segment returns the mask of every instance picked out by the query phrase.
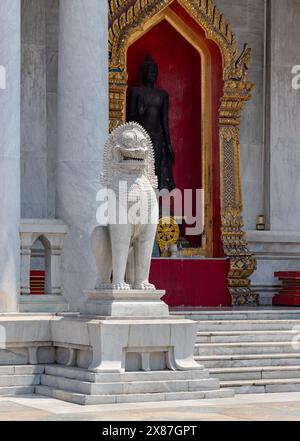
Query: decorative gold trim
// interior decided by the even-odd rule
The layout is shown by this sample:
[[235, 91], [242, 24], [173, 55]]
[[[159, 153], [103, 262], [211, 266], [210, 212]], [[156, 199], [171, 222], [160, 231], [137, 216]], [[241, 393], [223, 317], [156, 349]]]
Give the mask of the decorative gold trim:
[[[111, 62], [114, 66], [122, 68], [125, 64], [126, 52], [126, 43], [134, 31], [138, 29], [158, 13], [171, 4], [175, 0], [136, 0], [135, 2], [130, 0], [109, 0], [109, 17], [110, 21], [109, 40], [109, 49]], [[214, 41], [220, 48], [223, 56], [224, 66], [229, 66], [237, 52], [235, 39], [230, 27], [226, 22], [224, 16], [217, 7], [213, 5], [212, 0], [177, 0], [178, 3], [195, 19], [205, 32], [206, 37]]]
[[224, 250], [225, 254], [231, 258], [231, 266], [229, 276], [229, 288], [232, 297], [233, 305], [241, 305], [258, 304], [259, 299], [257, 294], [252, 292], [249, 278], [256, 269], [256, 261], [248, 248], [243, 229], [243, 221], [240, 208], [234, 210], [232, 207], [228, 207], [222, 215], [222, 237]]
[[[253, 86], [247, 77], [251, 51], [246, 44], [242, 53], [238, 56], [235, 38], [223, 15], [211, 0], [176, 0], [198, 24], [204, 31], [207, 38], [215, 42], [218, 46], [222, 55], [223, 65], [224, 93], [222, 98], [219, 114], [220, 136], [221, 188], [222, 238], [225, 254], [231, 257], [231, 269], [229, 277], [229, 284], [234, 304], [244, 304], [257, 303], [257, 296], [251, 292], [249, 277], [255, 269], [255, 261], [248, 249], [244, 236], [243, 228], [240, 168], [240, 146], [238, 126], [240, 122], [241, 114], [246, 102], [250, 99]], [[126, 115], [126, 90], [127, 84], [126, 61], [127, 50], [129, 45], [161, 20], [165, 19], [172, 20], [173, 26], [178, 25], [180, 18], [171, 14], [169, 6], [174, 0], [109, 0], [110, 26], [109, 30], [110, 84], [110, 129], [114, 128], [125, 121]], [[191, 32], [184, 32], [181, 22], [177, 30], [187, 39]], [[203, 46], [198, 45], [198, 51], [202, 51], [206, 60]], [[204, 162], [206, 166], [210, 159], [206, 156]], [[212, 244], [212, 238], [208, 237], [206, 242]], [[207, 203], [207, 198], [206, 203], [212, 211], [212, 203]], [[206, 100], [205, 105], [211, 104], [211, 100]], [[208, 191], [209, 186], [207, 182], [204, 187]]]
[[[127, 50], [130, 45], [144, 33], [148, 31], [168, 15], [171, 21], [170, 7], [168, 13], [163, 11], [175, 0], [108, 0], [109, 4], [109, 20], [110, 24], [109, 33], [110, 81], [111, 100], [110, 111], [110, 128], [112, 129], [125, 121], [126, 115], [125, 107], [123, 99], [125, 97], [127, 80], [126, 65]], [[215, 42], [220, 48], [225, 69], [229, 67], [232, 60], [236, 58], [236, 43], [232, 32], [224, 17], [217, 8], [213, 5], [211, 0], [176, 0], [198, 23], [204, 31], [207, 37]], [[192, 31], [183, 34], [186, 38]], [[189, 42], [195, 46], [190, 37]], [[174, 13], [172, 17], [176, 16], [179, 21], [180, 19]], [[195, 48], [199, 51], [199, 45]], [[200, 41], [197, 37], [195, 41]]]
[[258, 295], [252, 292], [249, 278], [256, 269], [256, 262], [248, 247], [243, 229], [243, 211], [240, 166], [240, 136], [238, 126], [240, 124], [241, 114], [246, 102], [250, 99], [253, 86], [248, 77], [248, 69], [250, 61], [250, 50], [246, 44], [241, 54], [237, 59], [233, 59], [229, 66], [224, 69], [224, 94], [222, 98], [219, 117], [220, 131], [221, 183], [222, 240], [225, 254], [231, 258], [231, 267], [229, 275], [229, 287], [234, 305], [258, 304], [259, 300]]
[[193, 257], [197, 257], [202, 256], [202, 249], [200, 248], [183, 248], [180, 252], [180, 256], [183, 257], [189, 257], [189, 258]]

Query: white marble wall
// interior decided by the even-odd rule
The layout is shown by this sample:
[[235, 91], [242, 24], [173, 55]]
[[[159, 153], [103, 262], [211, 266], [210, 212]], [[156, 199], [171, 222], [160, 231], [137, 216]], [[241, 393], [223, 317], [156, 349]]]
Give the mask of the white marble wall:
[[247, 231], [247, 238], [251, 251], [254, 253], [257, 260], [257, 270], [253, 275], [251, 279], [253, 289], [260, 294], [260, 301], [262, 305], [271, 305], [273, 296], [278, 293], [279, 287], [281, 284], [277, 278], [275, 278], [274, 273], [280, 271], [299, 271], [300, 265], [300, 232], [296, 233], [284, 231], [280, 232], [276, 231]]
[[[214, 0], [231, 25], [241, 49], [242, 42], [248, 42], [252, 49], [252, 59], [250, 71], [250, 78], [255, 84], [252, 101], [246, 105], [241, 124], [241, 171], [243, 188], [245, 229], [255, 229], [256, 214], [266, 213], [268, 225], [272, 231], [300, 231], [300, 180], [298, 176], [300, 163], [300, 127], [299, 123], [300, 107], [300, 92], [292, 89], [292, 66], [300, 64], [300, 36], [299, 32], [300, 14], [300, 0], [269, 0], [267, 38], [267, 52], [264, 51], [264, 16], [265, 0]], [[266, 89], [270, 94], [265, 96], [267, 105], [265, 117], [266, 139], [264, 137], [264, 100], [263, 96], [264, 52], [269, 63], [266, 73]]]
[[300, 164], [300, 91], [292, 89], [292, 76], [291, 72], [294, 65], [300, 65], [300, 34], [299, 30], [300, 20], [300, 0], [271, 0], [271, 37], [270, 70], [270, 224], [272, 230], [300, 231], [300, 180], [299, 176]]
[[299, 271], [300, 265], [300, 180], [299, 176], [300, 164], [300, 91], [292, 89], [292, 66], [300, 64], [300, 36], [299, 32], [300, 14], [300, 0], [270, 0], [268, 33], [269, 37], [268, 60], [268, 94], [267, 107], [269, 120], [267, 125], [266, 166], [268, 173], [266, 177], [266, 187], [269, 192], [266, 209], [270, 231], [262, 232], [248, 232], [249, 248], [254, 252], [258, 262], [258, 268], [252, 279], [253, 286], [261, 295], [262, 303], [271, 304], [272, 298], [278, 291], [279, 282], [274, 276], [275, 271]]
[[86, 0], [62, 0], [60, 5], [59, 60], [58, 89], [58, 147], [56, 215], [69, 226], [69, 233], [66, 238], [64, 256], [64, 292], [73, 307], [78, 306], [83, 289], [93, 286], [95, 278], [95, 266], [90, 248], [90, 234], [96, 223], [96, 196], [100, 183], [100, 167], [103, 148], [108, 132], [108, 66], [107, 3], [99, 0], [88, 0], [88, 6]]
[[20, 43], [20, 0], [0, 0], [0, 63], [6, 68], [6, 88], [0, 91], [0, 129], [1, 133], [0, 140], [0, 200], [0, 312], [15, 312], [18, 308], [19, 282], [20, 276], [20, 252], [19, 233], [20, 211], [20, 56], [21, 52]]
[[244, 206], [244, 215], [245, 227], [248, 229], [254, 229], [256, 224], [256, 216], [264, 211], [264, 149], [263, 122], [264, 118], [263, 111], [263, 79], [264, 57], [264, 24], [265, 20], [264, 7], [264, 0], [215, 0], [214, 2], [219, 8], [229, 22], [236, 37], [240, 52], [243, 48], [243, 45], [246, 41], [252, 49], [252, 57], [250, 71], [250, 79], [255, 85], [252, 100], [247, 104], [243, 114], [240, 128], [241, 138], [241, 169]]

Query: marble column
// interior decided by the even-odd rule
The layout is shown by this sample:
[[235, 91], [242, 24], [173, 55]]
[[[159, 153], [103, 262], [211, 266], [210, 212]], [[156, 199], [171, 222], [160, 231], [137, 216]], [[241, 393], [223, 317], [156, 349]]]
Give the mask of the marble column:
[[271, 0], [270, 35], [270, 131], [270, 152], [269, 156], [270, 184], [270, 226], [272, 231], [286, 231], [295, 232], [300, 231], [300, 181], [299, 177], [300, 161], [300, 90], [293, 89], [292, 84], [293, 76], [292, 72], [293, 66], [300, 64], [300, 35], [299, 31], [300, 15], [300, 0], [289, 0], [284, 2], [280, 0]]
[[46, 9], [45, 13], [46, 25], [46, 53], [47, 101], [47, 185], [47, 205], [48, 217], [51, 218], [55, 217], [56, 174], [57, 150], [57, 92], [58, 70], [58, 49], [59, 27], [59, 0], [46, 0], [45, 5]]
[[21, 212], [22, 218], [48, 218], [47, 199], [47, 166], [48, 162], [47, 151], [47, 111], [46, 88], [46, 36], [45, 13], [45, 0], [22, 0], [22, 36], [21, 103]]
[[6, 82], [5, 89], [0, 90], [0, 187], [0, 285], [0, 312], [16, 312], [18, 307], [20, 272], [20, 249], [19, 234], [20, 212], [20, 58], [21, 54], [20, 41], [20, 0], [0, 0], [0, 63], [6, 69]]
[[90, 248], [90, 235], [96, 224], [96, 194], [99, 189], [102, 152], [108, 131], [108, 43], [107, 2], [96, 0], [62, 0], [60, 4], [60, 11], [58, 93], [58, 138], [56, 216], [64, 221], [69, 226], [69, 233], [66, 238], [63, 262], [63, 292], [73, 308], [78, 307], [83, 297], [82, 290], [93, 286], [95, 279], [95, 267]]

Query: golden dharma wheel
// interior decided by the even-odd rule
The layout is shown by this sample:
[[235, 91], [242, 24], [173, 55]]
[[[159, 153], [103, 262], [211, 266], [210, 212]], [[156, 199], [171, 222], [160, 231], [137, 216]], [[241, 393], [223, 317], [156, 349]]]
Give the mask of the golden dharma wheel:
[[159, 247], [162, 252], [169, 246], [177, 243], [180, 235], [180, 230], [178, 225], [174, 218], [170, 217], [163, 217], [159, 219], [157, 230], [157, 240]]

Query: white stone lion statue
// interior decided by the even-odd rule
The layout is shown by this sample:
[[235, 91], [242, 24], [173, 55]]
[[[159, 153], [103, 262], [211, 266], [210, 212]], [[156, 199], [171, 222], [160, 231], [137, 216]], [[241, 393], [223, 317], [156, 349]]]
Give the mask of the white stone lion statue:
[[121, 290], [137, 289], [142, 290], [154, 290], [155, 286], [149, 283], [150, 266], [158, 219], [158, 207], [157, 198], [154, 190], [157, 186], [157, 178], [155, 174], [153, 146], [150, 137], [143, 127], [136, 123], [127, 123], [117, 128], [111, 133], [105, 146], [103, 160], [103, 171], [101, 177], [103, 189], [107, 190], [110, 196], [106, 211], [108, 215], [106, 221], [98, 220], [100, 226], [96, 227], [92, 235], [92, 249], [95, 256], [97, 269], [97, 280], [95, 289], [100, 290], [110, 289]]

